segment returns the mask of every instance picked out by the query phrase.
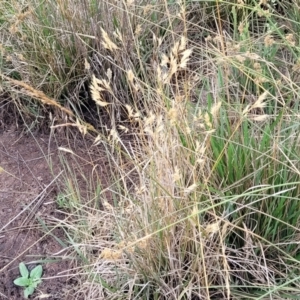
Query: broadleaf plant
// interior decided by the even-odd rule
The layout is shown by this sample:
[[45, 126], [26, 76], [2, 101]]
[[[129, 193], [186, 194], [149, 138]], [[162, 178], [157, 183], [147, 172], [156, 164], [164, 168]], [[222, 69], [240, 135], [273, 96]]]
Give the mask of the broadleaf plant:
[[14, 284], [23, 287], [25, 287], [24, 292], [24, 296], [26, 300], [30, 295], [32, 295], [33, 294], [38, 285], [42, 282], [41, 278], [43, 270], [41, 265], [36, 266], [33, 270], [32, 268], [30, 274], [26, 266], [22, 261], [19, 265], [19, 270], [21, 275], [22, 276], [14, 280]]

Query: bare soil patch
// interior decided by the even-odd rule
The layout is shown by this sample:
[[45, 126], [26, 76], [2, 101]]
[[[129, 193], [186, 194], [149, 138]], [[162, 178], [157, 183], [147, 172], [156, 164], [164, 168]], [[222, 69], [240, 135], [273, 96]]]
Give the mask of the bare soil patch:
[[[42, 264], [44, 270], [42, 283], [31, 297], [33, 299], [72, 299], [65, 291], [77, 283], [68, 274], [71, 264], [71, 260], [66, 258], [64, 248], [60, 242], [65, 240], [64, 231], [58, 227], [52, 230], [53, 235], [46, 234], [39, 219], [46, 223], [50, 218], [63, 219], [65, 215], [58, 210], [55, 200], [58, 192], [56, 175], [60, 173], [60, 166], [57, 151], [57, 146], [48, 144], [49, 137], [40, 135], [36, 137], [30, 136], [21, 136], [13, 127], [0, 133], [0, 299], [23, 299], [23, 289], [14, 285], [13, 280], [19, 276], [18, 266], [21, 261], [25, 262], [31, 268], [38, 264], [40, 260], [53, 260]], [[52, 173], [49, 167], [48, 161], [50, 157], [53, 164]]]

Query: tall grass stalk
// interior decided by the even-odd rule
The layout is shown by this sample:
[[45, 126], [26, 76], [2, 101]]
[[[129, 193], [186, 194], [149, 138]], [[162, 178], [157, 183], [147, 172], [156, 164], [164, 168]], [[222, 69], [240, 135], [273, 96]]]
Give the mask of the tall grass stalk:
[[[300, 260], [299, 243], [299, 107], [299, 19], [295, 11], [296, 1], [156, 1], [150, 3], [141, 1], [43, 1], [31, 0], [27, 6], [15, 1], [2, 1], [0, 7], [3, 36], [1, 43], [4, 58], [1, 68], [9, 92], [18, 97], [20, 93], [30, 96], [27, 89], [16, 89], [10, 84], [17, 80], [56, 100], [59, 111], [52, 120], [52, 130], [76, 126], [83, 135], [94, 138], [94, 147], [108, 164], [105, 173], [98, 172], [100, 162], [87, 152], [85, 157], [75, 155], [75, 151], [69, 151], [72, 160], [62, 162], [66, 169], [64, 186], [57, 203], [70, 214], [64, 226], [79, 268], [73, 271], [81, 283], [74, 297], [84, 295], [86, 299], [280, 299], [297, 297], [300, 292], [299, 264]], [[31, 107], [35, 102], [25, 97], [17, 101], [24, 107]], [[82, 163], [91, 165], [87, 175]], [[73, 115], [66, 116], [65, 109], [71, 110]], [[79, 176], [74, 175], [74, 161]]]

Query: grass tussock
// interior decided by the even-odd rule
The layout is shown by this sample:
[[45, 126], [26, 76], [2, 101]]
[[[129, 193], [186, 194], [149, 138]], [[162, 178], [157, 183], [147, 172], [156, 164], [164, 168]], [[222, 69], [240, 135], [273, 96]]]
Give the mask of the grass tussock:
[[[92, 299], [291, 299], [300, 292], [299, 261], [299, 182], [299, 18], [297, 1], [155, 1], [151, 3], [140, 1], [31, 1], [25, 6], [13, 1], [4, 1], [0, 4], [3, 60], [1, 66], [4, 84], [20, 82], [21, 91], [26, 97], [18, 98], [19, 110], [24, 114], [40, 105], [51, 104], [70, 116], [65, 123], [59, 117], [52, 122], [52, 128], [76, 126], [83, 134], [93, 136], [95, 146], [102, 149], [101, 157], [106, 157], [108, 173], [103, 176], [97, 171], [100, 163], [92, 157], [80, 157], [70, 152], [80, 171], [82, 161], [92, 166], [89, 175], [75, 176], [68, 161], [63, 162], [66, 168], [65, 188], [57, 199], [59, 206], [70, 214], [64, 224], [72, 250], [78, 260], [74, 273], [82, 283], [73, 297]], [[7, 93], [17, 94], [13, 87], [7, 87]], [[42, 114], [35, 110], [35, 118], [41, 118]], [[41, 95], [35, 98], [31, 90]], [[43, 102], [44, 97], [54, 102]]]

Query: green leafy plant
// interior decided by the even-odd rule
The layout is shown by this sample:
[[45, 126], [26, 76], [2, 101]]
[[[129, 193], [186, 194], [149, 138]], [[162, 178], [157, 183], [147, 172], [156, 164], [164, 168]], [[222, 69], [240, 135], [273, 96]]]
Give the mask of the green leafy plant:
[[18, 278], [14, 280], [14, 284], [25, 288], [24, 291], [24, 296], [27, 300], [28, 296], [29, 296], [33, 294], [38, 285], [42, 282], [41, 278], [43, 270], [41, 265], [36, 266], [36, 267], [29, 272], [29, 271], [26, 266], [22, 261], [19, 265], [19, 269], [20, 271], [21, 277]]

